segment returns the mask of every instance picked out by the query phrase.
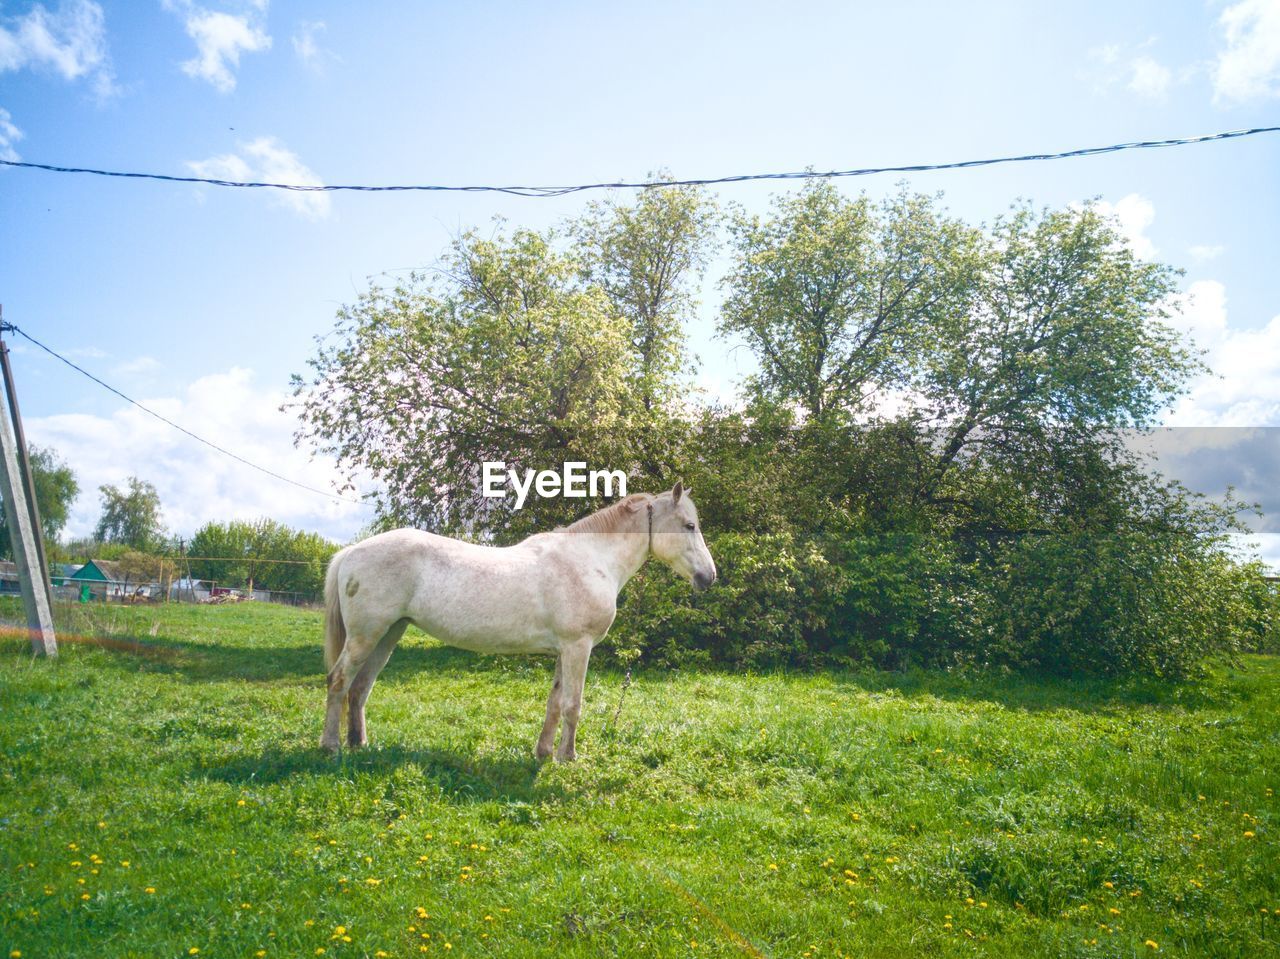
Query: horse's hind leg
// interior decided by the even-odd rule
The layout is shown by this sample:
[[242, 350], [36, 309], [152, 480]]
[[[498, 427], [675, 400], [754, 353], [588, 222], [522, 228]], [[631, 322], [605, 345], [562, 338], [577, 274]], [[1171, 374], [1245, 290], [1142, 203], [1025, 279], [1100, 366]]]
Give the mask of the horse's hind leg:
[[325, 723], [320, 743], [321, 747], [335, 753], [340, 747], [340, 728], [342, 711], [349, 689], [365, 663], [377, 645], [377, 634], [372, 638], [365, 634], [348, 632], [344, 646], [327, 676], [327, 694]]
[[535, 750], [537, 758], [546, 759], [551, 755], [555, 742], [555, 737], [561, 714], [562, 660], [557, 656], [554, 679], [548, 700], [544, 725]]
[[348, 746], [359, 747], [367, 744], [365, 705], [371, 690], [379, 674], [386, 664], [408, 625], [408, 620], [402, 620], [392, 625], [369, 656], [351, 684], [348, 694]]

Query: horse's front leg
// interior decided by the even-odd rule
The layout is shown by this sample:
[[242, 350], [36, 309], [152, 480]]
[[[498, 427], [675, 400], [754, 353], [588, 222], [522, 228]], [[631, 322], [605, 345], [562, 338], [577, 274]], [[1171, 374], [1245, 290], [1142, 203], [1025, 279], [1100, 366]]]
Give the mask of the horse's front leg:
[[561, 709], [563, 720], [563, 729], [556, 757], [559, 761], [569, 762], [576, 759], [575, 739], [582, 702], [588, 664], [592, 648], [592, 638], [584, 638], [562, 648], [561, 655]]
[[535, 749], [535, 753], [538, 759], [546, 759], [551, 755], [555, 742], [555, 737], [561, 714], [561, 704], [560, 695], [562, 687], [562, 658], [558, 656], [556, 661], [553, 684], [548, 699], [545, 721]]

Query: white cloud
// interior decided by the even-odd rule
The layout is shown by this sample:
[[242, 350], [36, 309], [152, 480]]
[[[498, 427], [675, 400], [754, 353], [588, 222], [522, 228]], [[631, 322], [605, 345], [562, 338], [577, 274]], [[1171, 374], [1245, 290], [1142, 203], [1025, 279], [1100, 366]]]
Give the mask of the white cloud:
[[90, 79], [98, 96], [105, 97], [117, 92], [106, 43], [105, 19], [102, 7], [92, 0], [64, 0], [53, 13], [40, 3], [22, 16], [4, 18], [0, 23], [0, 73], [28, 68], [49, 69], [67, 81]]
[[1143, 55], [1136, 58], [1130, 63], [1130, 77], [1127, 88], [1141, 96], [1153, 99], [1158, 99], [1164, 96], [1172, 81], [1172, 74], [1170, 70], [1151, 57]]
[[1233, 101], [1238, 102], [1280, 95], [1280, 0], [1243, 0], [1224, 10], [1219, 19], [1226, 45], [1219, 55], [1213, 71], [1215, 102]]
[[1192, 284], [1185, 293], [1175, 295], [1171, 300], [1175, 312], [1168, 324], [1183, 334], [1191, 337], [1197, 348], [1208, 349], [1215, 347], [1225, 335], [1227, 329], [1226, 294], [1224, 284], [1213, 280], [1201, 280]]
[[1147, 260], [1153, 259], [1158, 250], [1150, 238], [1146, 236], [1146, 231], [1153, 221], [1155, 216], [1154, 205], [1150, 200], [1136, 193], [1131, 193], [1113, 204], [1105, 200], [1095, 201], [1093, 208], [1103, 216], [1114, 219], [1116, 228], [1137, 257]]
[[303, 64], [316, 71], [322, 71], [326, 63], [337, 58], [332, 52], [320, 46], [317, 41], [318, 35], [326, 31], [327, 27], [323, 21], [302, 21], [292, 39], [292, 44], [296, 55]]
[[1171, 426], [1280, 426], [1280, 314], [1258, 329], [1232, 329], [1228, 323], [1226, 290], [1218, 281], [1206, 280], [1192, 284], [1187, 293], [1174, 300], [1184, 306], [1184, 314], [1173, 325], [1191, 335], [1197, 346], [1207, 351], [1204, 360], [1211, 372], [1193, 383], [1188, 394], [1181, 398], [1164, 422]]
[[160, 369], [161, 365], [154, 357], [143, 355], [115, 366], [111, 371], [114, 376], [138, 376], [153, 372]]
[[1189, 254], [1196, 263], [1206, 263], [1215, 259], [1222, 255], [1225, 251], [1224, 245], [1193, 245], [1188, 249]]
[[12, 145], [24, 137], [23, 133], [12, 121], [11, 115], [5, 108], [0, 108], [0, 159], [16, 162], [21, 158]]
[[[267, 517], [341, 541], [351, 538], [373, 517], [370, 507], [327, 499], [265, 475], [182, 434], [135, 407], [123, 405], [106, 415], [67, 414], [27, 419], [25, 428], [32, 443], [53, 447], [75, 472], [82, 492], [74, 503], [65, 536], [90, 535], [100, 514], [100, 485], [120, 484], [133, 474], [156, 485], [161, 498], [164, 520], [172, 532], [188, 536], [206, 522]], [[144, 404], [198, 434], [263, 467], [320, 490], [330, 490], [339, 475], [334, 465], [293, 447], [294, 417], [278, 409], [287, 396], [281, 391], [256, 387], [251, 370], [233, 367], [230, 371], [199, 378], [179, 396], [145, 399]]]
[[[199, 161], [188, 162], [187, 167], [200, 177], [226, 180], [267, 182], [309, 186], [323, 185], [323, 181], [301, 161], [299, 157], [274, 137], [260, 137], [247, 144], [242, 144], [239, 153], [231, 153]], [[272, 200], [314, 220], [326, 218], [332, 209], [328, 193], [269, 190]]]
[[[222, 93], [233, 91], [237, 82], [235, 71], [239, 66], [242, 53], [262, 52], [271, 49], [272, 39], [255, 13], [238, 14], [209, 10], [191, 3], [166, 0], [166, 7], [182, 14], [186, 32], [196, 43], [198, 56], [181, 64], [182, 70], [189, 76], [207, 81]], [[267, 5], [265, 1], [253, 5], [259, 12], [265, 12]]]
[[1175, 71], [1147, 52], [1157, 44], [1157, 38], [1152, 37], [1138, 44], [1109, 44], [1093, 47], [1087, 53], [1088, 64], [1081, 72], [1082, 78], [1091, 82], [1094, 94], [1105, 96], [1122, 87], [1132, 93], [1147, 99], [1158, 100], [1163, 99], [1171, 87], [1187, 82], [1194, 77], [1200, 68], [1196, 66], [1184, 67]]

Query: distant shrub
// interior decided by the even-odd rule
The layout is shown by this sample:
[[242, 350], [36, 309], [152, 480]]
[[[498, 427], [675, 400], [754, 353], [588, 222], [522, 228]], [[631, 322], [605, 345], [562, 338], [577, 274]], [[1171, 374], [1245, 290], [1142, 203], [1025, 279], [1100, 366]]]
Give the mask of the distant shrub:
[[1057, 674], [1137, 674], [1179, 678], [1194, 673], [1207, 656], [1277, 650], [1280, 602], [1256, 564], [1241, 564], [1215, 549], [1162, 550], [1138, 531], [1123, 535], [1054, 535], [1014, 537], [982, 552], [965, 551], [949, 539], [921, 534], [848, 536], [832, 542], [803, 541], [791, 534], [728, 533], [707, 540], [721, 574], [714, 588], [700, 595], [660, 565], [651, 564], [628, 586], [612, 637], [615, 652], [673, 666], [720, 665], [757, 669], [787, 666], [866, 666], [886, 668], [971, 666], [1037, 670]]
[[713, 538], [708, 544], [717, 563], [721, 580], [707, 593], [690, 596], [690, 586], [653, 563], [636, 578], [624, 595], [625, 615], [619, 617], [614, 640], [617, 649], [638, 649], [648, 658], [673, 665], [715, 662], [754, 668], [810, 663], [832, 629], [834, 615], [843, 594], [842, 574], [813, 544], [797, 543], [790, 534], [751, 534], [729, 533]]

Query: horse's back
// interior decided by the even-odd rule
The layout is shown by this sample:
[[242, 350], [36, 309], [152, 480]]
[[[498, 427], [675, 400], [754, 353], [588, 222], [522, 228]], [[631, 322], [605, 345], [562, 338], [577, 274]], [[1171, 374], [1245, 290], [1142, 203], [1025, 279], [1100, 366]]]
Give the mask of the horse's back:
[[484, 652], [554, 652], [555, 646], [545, 563], [546, 546], [533, 540], [511, 547], [492, 547], [463, 542], [416, 529], [399, 529], [371, 537], [345, 550], [336, 580], [347, 629], [378, 631], [401, 619], [408, 619], [434, 637], [446, 643]]

